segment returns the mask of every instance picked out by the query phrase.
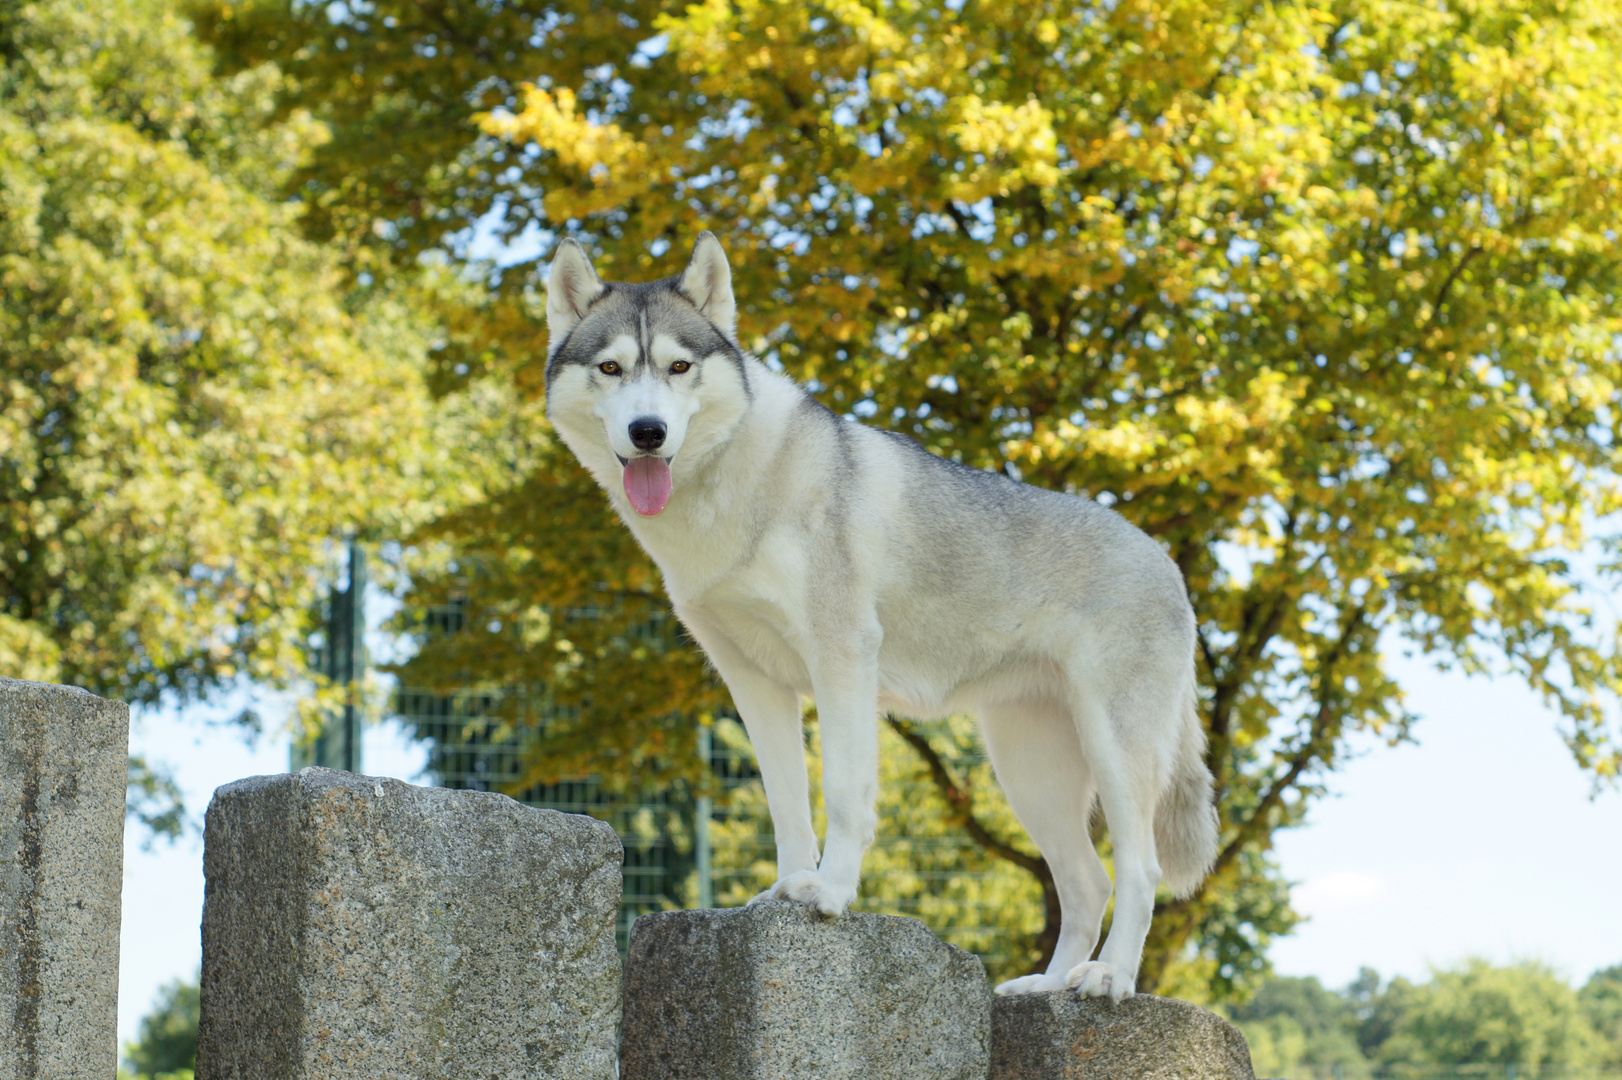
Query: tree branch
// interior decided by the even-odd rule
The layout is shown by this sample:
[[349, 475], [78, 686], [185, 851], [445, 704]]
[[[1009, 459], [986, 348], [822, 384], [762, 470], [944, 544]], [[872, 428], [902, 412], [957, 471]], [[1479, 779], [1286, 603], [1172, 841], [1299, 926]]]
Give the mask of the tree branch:
[[1217, 665], [1217, 659], [1207, 637], [1203, 631], [1196, 629], [1196, 636], [1197, 643], [1211, 676], [1214, 682], [1216, 677]]
[[1045, 970], [1052, 957], [1058, 941], [1062, 917], [1061, 903], [1051, 869], [1044, 858], [1031, 856], [996, 837], [972, 812], [972, 795], [924, 736], [908, 723], [886, 713], [886, 722], [922, 758], [939, 792], [951, 808], [954, 818], [976, 842], [989, 853], [1024, 869], [1036, 878], [1043, 892], [1044, 926], [1034, 943], [1038, 955], [1035, 969]]
[[955, 201], [947, 200], [944, 205], [945, 211], [949, 217], [953, 220], [961, 234], [965, 237], [969, 236], [967, 219], [957, 207]]
[[1473, 257], [1481, 253], [1482, 248], [1478, 244], [1468, 249], [1447, 276], [1439, 290], [1426, 323], [1427, 327], [1434, 324], [1453, 285]]
[[[1208, 653], [1207, 661], [1212, 673], [1213, 695], [1208, 733], [1207, 765], [1213, 776], [1219, 797], [1226, 791], [1226, 757], [1231, 707], [1254, 662], [1259, 659], [1278, 630], [1286, 611], [1286, 595], [1279, 592], [1244, 608], [1227, 669], [1218, 677], [1214, 655]], [[1286, 514], [1282, 527], [1284, 557], [1290, 554], [1297, 520], [1294, 505]], [[1256, 618], [1265, 606], [1269, 614], [1257, 627]]]
[[1228, 844], [1219, 852], [1210, 872], [1214, 878], [1237, 858], [1244, 846], [1269, 829], [1269, 816], [1282, 800], [1286, 792], [1298, 782], [1302, 774], [1329, 749], [1339, 725], [1332, 686], [1333, 669], [1352, 637], [1363, 625], [1365, 610], [1357, 607], [1352, 613], [1334, 645], [1324, 657], [1319, 669], [1318, 708], [1304, 740], [1288, 760], [1289, 766], [1270, 783], [1247, 821], [1243, 823]]
[[1234, 646], [1225, 669], [1218, 675], [1214, 656], [1207, 655], [1214, 686], [1208, 731], [1207, 765], [1213, 776], [1218, 797], [1226, 795], [1227, 757], [1232, 707], [1255, 661], [1259, 659], [1278, 630], [1287, 609], [1285, 594], [1274, 593], [1258, 598], [1243, 608]]
[[908, 723], [888, 714], [886, 719], [891, 728], [919, 754], [928, 769], [936, 786], [970, 836], [991, 854], [1015, 864], [1041, 878], [1051, 879], [1051, 872], [1042, 858], [1028, 855], [993, 835], [986, 826], [975, 817], [972, 811], [972, 795], [956, 777], [928, 740]]
[[[1238, 832], [1219, 853], [1204, 884], [1189, 897], [1156, 903], [1152, 933], [1157, 944], [1154, 955], [1163, 959], [1181, 948], [1194, 927], [1200, 901], [1204, 898], [1211, 882], [1236, 861], [1246, 845], [1270, 829], [1269, 819], [1288, 791], [1314, 762], [1322, 759], [1339, 727], [1335, 704], [1331, 697], [1330, 678], [1334, 664], [1365, 619], [1366, 612], [1360, 608], [1353, 612], [1340, 636], [1320, 667], [1321, 677], [1317, 711], [1306, 738], [1289, 759], [1288, 767], [1270, 783], [1249, 819], [1240, 826]], [[1140, 975], [1140, 989], [1152, 990], [1164, 969], [1146, 967]]]
[[1341, 20], [1330, 32], [1326, 37], [1324, 43], [1320, 48], [1319, 59], [1327, 63], [1337, 45], [1337, 39], [1350, 23], [1350, 20]]
[[1141, 530], [1153, 537], [1162, 537], [1183, 526], [1201, 520], [1208, 520], [1228, 510], [1242, 502], [1243, 496], [1233, 493], [1223, 497], [1213, 506], [1204, 507], [1197, 511], [1191, 510], [1156, 521], [1135, 522]]
[[1147, 302], [1133, 305], [1114, 338], [1113, 343], [1118, 344], [1122, 341], [1140, 324], [1147, 312]]

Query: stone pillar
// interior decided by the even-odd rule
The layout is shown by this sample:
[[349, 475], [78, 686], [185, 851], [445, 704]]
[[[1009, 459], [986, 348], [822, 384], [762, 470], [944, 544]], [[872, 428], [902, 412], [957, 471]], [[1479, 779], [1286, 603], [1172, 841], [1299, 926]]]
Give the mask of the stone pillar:
[[613, 930], [621, 889], [622, 846], [611, 827], [592, 818], [526, 807], [504, 795], [420, 787], [320, 768], [252, 778], [217, 789], [206, 818], [199, 1080], [359, 1080], [479, 1077], [612, 1080], [621, 977]]
[[626, 972], [625, 1020], [621, 1045], [622, 1080], [983, 1080], [989, 1063], [989, 990], [979, 958], [938, 940], [918, 920], [858, 913], [823, 921], [798, 904], [768, 901], [736, 909], [672, 911], [643, 916], [633, 926]]
[[0, 919], [0, 1080], [107, 1080], [117, 1069], [116, 1034], [124, 811], [127, 781], [128, 707], [76, 688], [0, 678]]
[[1214, 1013], [1180, 1000], [1138, 994], [1116, 1005], [1105, 999], [1083, 998], [1067, 990], [998, 998], [992, 1006], [992, 1043], [990, 1080], [1254, 1080], [1248, 1046], [1238, 1029]]

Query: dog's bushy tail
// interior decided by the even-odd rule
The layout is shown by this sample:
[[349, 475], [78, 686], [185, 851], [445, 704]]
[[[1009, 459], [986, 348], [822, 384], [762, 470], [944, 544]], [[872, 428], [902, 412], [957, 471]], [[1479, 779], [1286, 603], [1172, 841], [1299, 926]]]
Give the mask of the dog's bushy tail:
[[1195, 710], [1193, 695], [1191, 691], [1186, 699], [1179, 747], [1168, 786], [1162, 791], [1156, 808], [1154, 827], [1157, 857], [1161, 867], [1163, 884], [1177, 897], [1182, 898], [1192, 893], [1209, 871], [1217, 851], [1219, 824], [1212, 792], [1212, 778], [1204, 760], [1206, 737]]

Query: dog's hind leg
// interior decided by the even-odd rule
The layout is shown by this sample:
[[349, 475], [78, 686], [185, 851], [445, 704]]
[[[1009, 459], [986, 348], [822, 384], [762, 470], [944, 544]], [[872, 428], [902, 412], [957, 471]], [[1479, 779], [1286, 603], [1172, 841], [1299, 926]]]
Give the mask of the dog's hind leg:
[[1111, 882], [1090, 839], [1088, 825], [1095, 790], [1093, 776], [1083, 756], [1077, 731], [1066, 706], [1055, 702], [983, 709], [981, 717], [988, 753], [1012, 809], [1044, 857], [1054, 877], [1062, 912], [1061, 930], [1050, 962], [1043, 972], [1005, 981], [995, 989], [1005, 995], [1064, 989], [1068, 972], [1091, 956], [1098, 939], [1102, 917], [1111, 892]]
[[1075, 694], [1083, 751], [1092, 766], [1112, 844], [1116, 896], [1111, 929], [1097, 961], [1084, 961], [1067, 972], [1066, 983], [1086, 996], [1108, 997], [1117, 1002], [1132, 995], [1154, 907], [1155, 892], [1161, 878], [1154, 833], [1154, 816], [1164, 776], [1169, 769], [1170, 751], [1156, 736], [1157, 729], [1176, 730], [1164, 717], [1177, 715], [1167, 687], [1145, 680], [1128, 693], [1115, 693], [1105, 701], [1084, 692]]

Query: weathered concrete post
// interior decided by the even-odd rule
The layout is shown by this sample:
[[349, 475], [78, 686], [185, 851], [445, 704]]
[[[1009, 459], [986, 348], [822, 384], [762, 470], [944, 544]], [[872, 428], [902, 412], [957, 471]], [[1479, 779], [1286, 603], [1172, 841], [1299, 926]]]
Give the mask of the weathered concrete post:
[[621, 971], [613, 935], [623, 848], [610, 826], [586, 817], [527, 807], [503, 795], [419, 787], [313, 767], [295, 774], [250, 778], [218, 789], [207, 812], [198, 1080], [358, 1080], [479, 1077], [609, 1080], [614, 1076]]
[[822, 921], [797, 904], [764, 901], [744, 908], [665, 912], [641, 917], [633, 927], [626, 973], [625, 1023], [620, 1047], [623, 1080], [984, 1080], [989, 1062], [989, 990], [979, 958], [938, 940], [918, 920], [860, 913]]
[[125, 704], [96, 697], [79, 688], [0, 678], [0, 919], [0, 1080], [108, 1080], [117, 1067], [116, 1027], [124, 813], [127, 779], [128, 709]]
[[1084, 998], [1066, 990], [996, 999], [992, 1009], [992, 1046], [990, 1080], [1255, 1080], [1244, 1036], [1225, 1019], [1185, 1001], [1140, 994], [1115, 1005], [1107, 1000]]

